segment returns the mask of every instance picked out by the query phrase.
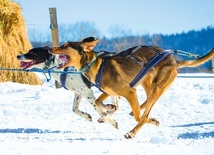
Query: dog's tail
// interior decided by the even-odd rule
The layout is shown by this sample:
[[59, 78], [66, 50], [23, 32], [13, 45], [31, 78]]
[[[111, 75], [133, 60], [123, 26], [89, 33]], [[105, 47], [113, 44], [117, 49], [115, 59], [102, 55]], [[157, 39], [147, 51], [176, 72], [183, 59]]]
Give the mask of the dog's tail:
[[178, 68], [187, 67], [195, 67], [200, 65], [213, 58], [214, 58], [214, 47], [209, 53], [195, 60], [183, 61], [179, 61], [177, 62], [177, 66]]

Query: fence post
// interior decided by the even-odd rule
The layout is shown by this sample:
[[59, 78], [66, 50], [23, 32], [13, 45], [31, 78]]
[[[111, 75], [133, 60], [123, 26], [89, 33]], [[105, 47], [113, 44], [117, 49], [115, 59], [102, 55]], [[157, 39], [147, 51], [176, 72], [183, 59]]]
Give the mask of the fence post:
[[211, 60], [211, 63], [212, 71], [214, 74], [214, 56]]
[[[49, 8], [50, 20], [50, 27], [52, 35], [52, 41], [53, 47], [58, 47], [59, 45], [58, 29], [57, 21], [57, 17], [56, 8]], [[61, 88], [61, 86], [56, 80], [55, 82], [55, 87], [57, 88]]]

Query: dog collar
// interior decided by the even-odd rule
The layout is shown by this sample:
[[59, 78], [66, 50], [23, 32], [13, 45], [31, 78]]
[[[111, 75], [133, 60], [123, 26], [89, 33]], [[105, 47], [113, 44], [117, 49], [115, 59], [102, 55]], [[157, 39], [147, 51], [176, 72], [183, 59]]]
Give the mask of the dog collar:
[[45, 68], [44, 66], [43, 70], [47, 70], [50, 66], [51, 62], [53, 62], [55, 58], [54, 54], [53, 56], [52, 54], [45, 63]]
[[95, 61], [96, 60], [96, 56], [91, 62], [87, 63], [84, 67], [79, 70], [79, 72], [83, 73], [87, 71], [92, 65]]

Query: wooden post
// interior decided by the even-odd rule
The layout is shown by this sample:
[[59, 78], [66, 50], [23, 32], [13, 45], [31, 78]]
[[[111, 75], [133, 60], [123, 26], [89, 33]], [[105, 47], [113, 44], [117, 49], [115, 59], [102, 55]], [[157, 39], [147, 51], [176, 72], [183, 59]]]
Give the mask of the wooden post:
[[214, 56], [211, 61], [212, 72], [214, 73]]
[[[50, 27], [52, 35], [52, 41], [53, 47], [58, 47], [59, 45], [58, 29], [57, 21], [57, 17], [56, 8], [49, 8], [50, 20]], [[56, 80], [55, 82], [55, 87], [57, 88], [61, 88], [61, 86]]]

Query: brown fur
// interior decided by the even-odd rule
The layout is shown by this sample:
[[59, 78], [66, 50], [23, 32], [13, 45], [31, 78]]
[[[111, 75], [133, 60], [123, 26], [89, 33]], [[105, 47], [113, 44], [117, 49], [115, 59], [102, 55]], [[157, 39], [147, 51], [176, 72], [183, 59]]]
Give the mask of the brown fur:
[[[154, 67], [143, 77], [139, 83], [144, 89], [147, 97], [146, 101], [140, 105], [139, 104], [135, 88], [130, 87], [130, 83], [136, 76], [143, 67], [140, 64], [129, 57], [125, 57], [115, 56], [110, 58], [106, 60], [104, 66], [104, 70], [102, 79], [101, 88], [106, 94], [102, 94], [96, 101], [101, 101], [105, 99], [108, 95], [112, 95], [125, 97], [130, 105], [133, 114], [135, 119], [138, 123], [131, 131], [125, 134], [125, 138], [133, 138], [142, 126], [146, 123], [153, 122], [151, 121], [159, 122], [156, 120], [148, 117], [151, 110], [153, 106], [160, 96], [164, 93], [174, 80], [177, 75], [177, 67], [194, 67], [199, 65], [207, 61], [213, 57], [214, 53], [214, 48], [212, 51], [206, 55], [196, 60], [184, 61], [177, 62], [173, 56], [174, 55], [169, 55]], [[97, 44], [98, 40], [93, 40], [88, 42], [70, 42], [66, 43], [60, 47], [54, 47], [51, 52], [55, 54], [67, 54], [70, 58], [69, 62], [63, 67], [70, 66], [75, 66], [79, 70], [85, 66], [88, 63], [95, 59], [94, 63], [90, 67], [84, 74], [91, 82], [95, 83], [95, 78], [101, 65], [102, 59], [96, 56], [96, 55], [92, 50], [96, 44]], [[146, 63], [158, 52], [162, 52], [163, 50], [157, 47], [149, 46], [141, 46], [137, 51], [132, 54], [133, 57]], [[141, 117], [140, 111], [145, 108], [143, 115]], [[135, 47], [134, 47], [123, 52], [132, 51]]]

